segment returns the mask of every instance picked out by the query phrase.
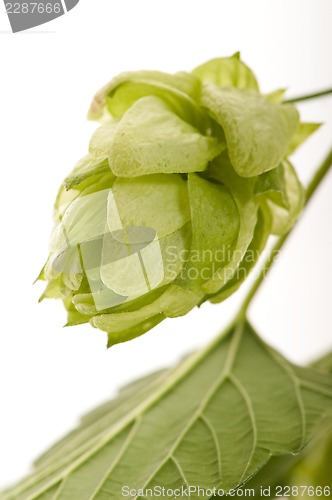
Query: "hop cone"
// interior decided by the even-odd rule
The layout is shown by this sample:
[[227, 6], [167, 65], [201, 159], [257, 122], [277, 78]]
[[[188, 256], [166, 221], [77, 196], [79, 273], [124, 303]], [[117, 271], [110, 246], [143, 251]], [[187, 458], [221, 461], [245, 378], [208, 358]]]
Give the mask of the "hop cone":
[[68, 312], [68, 326], [87, 322], [108, 333], [109, 345], [131, 339], [149, 330], [167, 317], [177, 317], [208, 300], [215, 303], [224, 300], [238, 288], [256, 262], [270, 234], [281, 234], [289, 229], [302, 207], [302, 189], [292, 166], [286, 158], [315, 128], [315, 124], [299, 124], [298, 113], [292, 105], [282, 103], [282, 90], [265, 96], [260, 94], [255, 76], [236, 54], [232, 57], [211, 60], [189, 73], [183, 72], [173, 75], [151, 71], [128, 72], [116, 77], [98, 93], [92, 103], [89, 117], [102, 123], [93, 135], [89, 147], [89, 153], [79, 162], [60, 188], [55, 205], [55, 226], [51, 237], [50, 254], [39, 278], [49, 282], [42, 297], [61, 298]]

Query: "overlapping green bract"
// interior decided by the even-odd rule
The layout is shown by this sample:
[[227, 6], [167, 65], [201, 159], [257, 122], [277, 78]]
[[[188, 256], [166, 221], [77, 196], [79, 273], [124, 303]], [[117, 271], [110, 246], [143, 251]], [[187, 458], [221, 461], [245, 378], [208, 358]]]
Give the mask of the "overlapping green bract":
[[108, 333], [109, 345], [131, 339], [147, 331], [167, 317], [181, 316], [206, 300], [219, 303], [238, 288], [256, 262], [270, 234], [282, 234], [289, 229], [300, 212], [303, 204], [303, 191], [293, 167], [286, 157], [316, 129], [314, 124], [299, 124], [298, 113], [292, 105], [281, 103], [281, 92], [264, 96], [260, 94], [255, 76], [236, 54], [232, 57], [211, 60], [189, 73], [184, 72], [173, 75], [152, 71], [127, 72], [114, 79], [97, 94], [91, 106], [89, 116], [102, 122], [90, 141], [89, 154], [79, 162], [60, 188], [55, 207], [55, 226], [51, 239], [50, 255], [40, 277], [48, 282], [43, 297], [61, 298], [68, 312], [68, 326], [87, 322]]

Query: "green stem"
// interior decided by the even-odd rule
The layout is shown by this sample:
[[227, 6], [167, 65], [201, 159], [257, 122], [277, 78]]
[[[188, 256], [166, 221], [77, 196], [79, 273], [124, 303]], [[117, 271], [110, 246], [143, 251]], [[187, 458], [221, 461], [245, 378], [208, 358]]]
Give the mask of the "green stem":
[[313, 99], [325, 96], [332, 94], [332, 88], [318, 92], [314, 93], [296, 97], [294, 98], [288, 99], [283, 102], [287, 103], [295, 103]]
[[305, 205], [307, 205], [311, 199], [315, 192], [326, 175], [331, 167], [332, 163], [332, 147], [331, 149], [314, 175], [308, 185], [306, 191], [306, 198]]
[[[296, 223], [289, 232], [278, 239], [278, 240], [270, 252], [265, 262], [260, 270], [259, 274], [249, 291], [241, 307], [238, 317], [245, 317], [249, 306], [257, 291], [262, 284], [267, 274], [272, 267], [276, 259], [276, 257], [292, 232], [296, 225]], [[314, 175], [308, 185], [306, 190], [305, 207], [306, 207], [319, 186], [332, 166], [332, 147], [331, 149]]]

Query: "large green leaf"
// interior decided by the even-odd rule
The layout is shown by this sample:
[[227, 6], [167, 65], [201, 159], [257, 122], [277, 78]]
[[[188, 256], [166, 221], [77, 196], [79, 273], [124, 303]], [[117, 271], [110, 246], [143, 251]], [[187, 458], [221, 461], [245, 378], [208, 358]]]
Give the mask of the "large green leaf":
[[285, 155], [289, 144], [298, 125], [298, 113], [292, 105], [280, 104], [269, 101], [252, 89], [247, 90], [230, 87], [219, 87], [212, 83], [205, 83], [203, 86], [201, 102], [211, 115], [223, 128], [226, 138], [230, 160], [237, 173], [245, 178], [261, 174], [278, 166]]
[[[301, 459], [297, 461], [293, 467], [289, 468], [284, 476], [284, 480], [286, 484], [296, 487], [303, 493], [302, 498], [308, 500], [314, 496], [321, 496], [330, 497], [332, 492], [332, 476], [331, 472], [332, 458], [332, 425], [326, 425], [321, 431], [316, 438], [312, 440], [308, 446], [301, 455]], [[323, 495], [319, 494], [320, 490], [326, 491]], [[308, 487], [305, 490], [304, 486]]]
[[[186, 358], [173, 369], [165, 371], [138, 382], [121, 392], [117, 398], [84, 418], [79, 428], [70, 434], [39, 459], [32, 474], [18, 485], [2, 495], [3, 500], [15, 499], [52, 498], [59, 500], [122, 499], [122, 487], [126, 485], [137, 490], [158, 485], [167, 488], [178, 488], [189, 485], [204, 488], [220, 487], [226, 491], [241, 485], [259, 470], [272, 456], [298, 453], [306, 444], [324, 417], [332, 414], [332, 376], [313, 369], [294, 366], [258, 338], [251, 325], [239, 323], [230, 329], [207, 348]], [[135, 498], [143, 498], [139, 490]], [[195, 499], [200, 498], [197, 493], [190, 496]]]

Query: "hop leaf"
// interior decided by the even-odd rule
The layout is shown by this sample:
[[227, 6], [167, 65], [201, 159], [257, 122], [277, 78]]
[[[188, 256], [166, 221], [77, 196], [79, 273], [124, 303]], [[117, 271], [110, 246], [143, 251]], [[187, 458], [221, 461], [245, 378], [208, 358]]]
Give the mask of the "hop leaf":
[[98, 92], [91, 105], [89, 117], [103, 121], [90, 140], [88, 155], [79, 162], [61, 186], [55, 205], [55, 225], [51, 238], [50, 255], [40, 277], [48, 282], [43, 297], [61, 298], [68, 312], [68, 325], [90, 322], [94, 326], [108, 333], [109, 345], [131, 339], [147, 331], [167, 317], [181, 316], [207, 300], [218, 302], [228, 297], [240, 286], [258, 259], [270, 234], [282, 234], [290, 228], [302, 208], [303, 191], [294, 169], [286, 157], [318, 127], [314, 124], [301, 125], [295, 107], [282, 103], [282, 91], [264, 96], [260, 94], [256, 78], [236, 54], [229, 58], [214, 59], [200, 66], [190, 73], [183, 72], [173, 75], [151, 71], [128, 72], [115, 78]]

